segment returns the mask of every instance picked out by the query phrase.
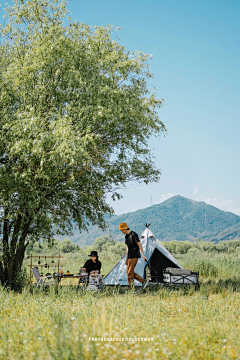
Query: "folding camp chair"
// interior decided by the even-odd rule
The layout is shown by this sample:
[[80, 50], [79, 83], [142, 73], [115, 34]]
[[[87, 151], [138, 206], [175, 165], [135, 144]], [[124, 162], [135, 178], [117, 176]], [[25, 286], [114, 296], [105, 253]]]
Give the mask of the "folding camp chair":
[[35, 277], [36, 281], [36, 283], [32, 284], [37, 287], [39, 287], [40, 285], [41, 289], [46, 286], [50, 286], [54, 284], [55, 281], [52, 275], [49, 275], [41, 277], [40, 273], [39, 272], [38, 267], [35, 267], [31, 269]]

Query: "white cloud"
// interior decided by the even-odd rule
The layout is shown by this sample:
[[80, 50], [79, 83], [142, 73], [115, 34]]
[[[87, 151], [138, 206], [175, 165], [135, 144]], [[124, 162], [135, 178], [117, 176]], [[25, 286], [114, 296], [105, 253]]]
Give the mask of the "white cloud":
[[197, 186], [194, 186], [193, 191], [193, 195], [196, 195], [198, 193], [199, 189], [199, 185], [195, 185]]

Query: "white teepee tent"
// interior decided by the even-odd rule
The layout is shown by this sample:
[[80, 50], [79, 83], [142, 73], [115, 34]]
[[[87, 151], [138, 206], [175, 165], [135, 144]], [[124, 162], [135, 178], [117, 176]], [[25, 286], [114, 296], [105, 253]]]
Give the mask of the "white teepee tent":
[[[151, 270], [151, 276], [159, 276], [160, 280], [162, 277], [162, 270], [168, 268], [166, 267], [183, 268], [170, 253], [159, 241], [153, 234], [147, 226], [139, 238], [143, 248], [144, 254], [147, 258], [147, 262], [144, 261], [141, 253], [141, 258], [139, 259], [134, 271], [139, 275], [145, 279], [145, 268], [149, 263]], [[125, 286], [128, 285], [127, 271], [126, 260], [126, 253], [120, 260], [113, 268], [104, 278], [104, 285], [121, 285]], [[135, 280], [134, 281], [135, 286], [142, 286], [142, 284]]]

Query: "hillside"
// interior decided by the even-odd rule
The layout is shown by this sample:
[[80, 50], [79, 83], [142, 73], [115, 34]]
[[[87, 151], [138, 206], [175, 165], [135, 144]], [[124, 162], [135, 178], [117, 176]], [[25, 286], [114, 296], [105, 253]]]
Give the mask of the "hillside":
[[111, 232], [114, 238], [119, 241], [123, 240], [123, 234], [118, 230], [120, 222], [127, 222], [130, 228], [139, 234], [144, 230], [146, 222], [151, 223], [151, 229], [157, 238], [162, 241], [181, 240], [193, 240], [199, 237], [203, 240], [216, 242], [233, 238], [240, 236], [240, 217], [232, 213], [223, 211], [216, 208], [203, 202], [198, 202], [179, 196], [175, 196], [161, 203], [133, 212], [117, 216], [113, 216], [108, 220], [109, 228], [104, 232], [96, 226], [89, 226], [89, 233], [85, 232], [81, 233], [75, 229], [75, 234], [70, 238], [81, 246], [93, 244], [94, 240], [98, 237], [105, 235]]

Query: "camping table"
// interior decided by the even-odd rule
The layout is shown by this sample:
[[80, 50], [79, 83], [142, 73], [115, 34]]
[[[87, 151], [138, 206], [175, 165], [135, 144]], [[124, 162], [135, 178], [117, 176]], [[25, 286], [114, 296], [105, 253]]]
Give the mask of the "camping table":
[[60, 284], [61, 280], [64, 279], [79, 279], [78, 286], [78, 288], [79, 290], [80, 280], [84, 281], [83, 282], [83, 283], [87, 281], [88, 275], [76, 275], [70, 276], [66, 275], [66, 276], [53, 275], [54, 279], [56, 279], [58, 284]]

